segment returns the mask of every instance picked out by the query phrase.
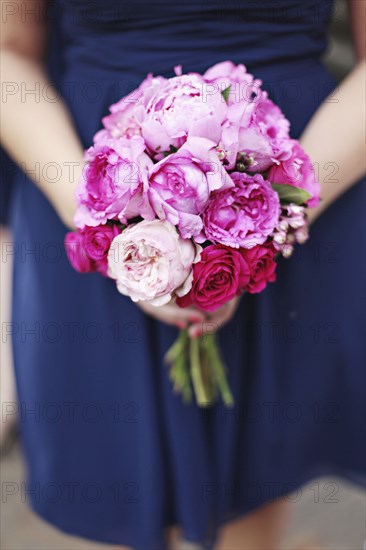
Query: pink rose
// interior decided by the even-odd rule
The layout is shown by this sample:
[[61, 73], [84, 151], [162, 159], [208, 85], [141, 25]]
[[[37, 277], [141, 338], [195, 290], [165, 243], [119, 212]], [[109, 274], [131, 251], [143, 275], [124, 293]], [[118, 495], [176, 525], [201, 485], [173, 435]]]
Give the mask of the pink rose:
[[187, 142], [182, 146], [178, 152], [169, 155], [154, 166], [149, 179], [148, 196], [151, 204], [157, 216], [161, 219], [165, 219], [178, 227], [183, 238], [188, 238], [198, 235], [202, 229], [202, 220], [200, 215], [207, 203], [211, 192], [224, 186], [232, 185], [230, 178], [221, 165], [216, 153], [212, 149], [215, 144], [203, 138], [188, 138]]
[[241, 289], [247, 285], [249, 281], [250, 273], [249, 268], [242, 254], [237, 250], [220, 245], [210, 245], [203, 249], [200, 261], [193, 266], [193, 283], [190, 292], [184, 296], [176, 300], [177, 304], [182, 307], [186, 307], [192, 304], [205, 311], [213, 311], [232, 299], [240, 293]]
[[107, 277], [108, 265], [107, 257], [112, 241], [121, 231], [116, 224], [112, 225], [102, 225], [95, 227], [90, 227], [86, 226], [81, 232], [83, 239], [83, 246], [85, 251], [89, 258], [95, 262], [96, 270], [103, 274], [103, 275]]
[[268, 179], [274, 183], [281, 183], [290, 185], [301, 188], [307, 191], [312, 196], [306, 203], [311, 207], [315, 207], [319, 204], [320, 198], [320, 186], [316, 176], [314, 168], [309, 157], [302, 148], [297, 140], [290, 140], [291, 147], [287, 155], [283, 155], [282, 159], [272, 166], [268, 174]]
[[75, 269], [82, 273], [97, 271], [107, 277], [107, 270], [108, 266], [107, 257], [112, 241], [121, 231], [116, 224], [111, 225], [103, 225], [95, 227], [86, 226], [81, 230], [67, 233], [65, 240], [65, 246], [68, 258]]
[[273, 247], [271, 243], [267, 243], [264, 245], [259, 245], [249, 250], [244, 248], [240, 251], [250, 270], [250, 278], [244, 288], [248, 293], [259, 293], [264, 290], [268, 282], [273, 282], [276, 278], [275, 272], [277, 265], [275, 259], [277, 252]]
[[241, 247], [250, 248], [265, 242], [277, 225], [280, 213], [280, 204], [278, 195], [267, 181], [258, 173], [252, 176], [242, 173], [232, 173], [231, 178], [234, 183], [234, 187], [214, 192], [211, 197], [202, 215], [205, 235], [209, 240], [237, 248]]
[[68, 232], [65, 237], [64, 243], [67, 256], [71, 264], [75, 270], [81, 273], [93, 272], [96, 271], [96, 264], [92, 258], [90, 258], [85, 249], [83, 241], [83, 235], [79, 232]]
[[147, 301], [156, 306], [160, 306], [169, 302], [173, 295], [183, 295], [188, 292], [191, 286], [193, 277], [192, 268], [193, 263], [199, 260], [201, 248], [190, 240], [185, 240], [180, 237], [175, 227], [166, 221], [155, 220], [149, 221], [145, 220], [127, 227], [123, 232], [114, 239], [108, 254], [109, 276], [116, 280], [119, 292], [130, 297], [134, 301]]
[[93, 226], [103, 224], [110, 219], [118, 219], [123, 223], [130, 219], [139, 215], [148, 218], [154, 217], [142, 188], [147, 181], [147, 170], [152, 166], [152, 162], [144, 152], [145, 146], [143, 139], [137, 135], [131, 139], [123, 138], [113, 138], [107, 131], [101, 130], [95, 137], [95, 143], [86, 153], [86, 159], [88, 163], [84, 171], [83, 178], [76, 192], [78, 206], [75, 218], [76, 227]]
[[207, 89], [207, 84], [200, 75], [190, 74], [171, 78], [152, 89], [146, 89], [137, 116], [141, 127], [141, 131], [148, 147], [155, 158], [161, 161], [164, 152], [171, 151], [172, 147], [176, 149], [182, 146], [188, 136], [203, 137], [211, 140], [217, 145], [221, 136], [221, 125], [226, 116], [227, 106], [221, 94]]

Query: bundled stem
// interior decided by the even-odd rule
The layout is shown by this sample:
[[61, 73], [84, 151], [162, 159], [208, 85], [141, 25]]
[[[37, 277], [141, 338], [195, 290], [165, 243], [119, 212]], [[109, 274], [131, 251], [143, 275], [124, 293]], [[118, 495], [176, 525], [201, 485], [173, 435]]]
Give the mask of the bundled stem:
[[225, 367], [221, 359], [217, 343], [215, 334], [208, 334], [204, 336], [202, 344], [204, 352], [207, 357], [213, 379], [214, 379], [224, 402], [228, 406], [234, 406], [234, 401], [226, 375], [225, 371]]
[[197, 404], [203, 407], [211, 405], [214, 403], [219, 392], [226, 406], [233, 406], [234, 400], [226, 377], [225, 368], [220, 356], [215, 334], [207, 334], [201, 339], [191, 339], [188, 334], [188, 330], [181, 330], [177, 339], [168, 351], [165, 358], [170, 367], [170, 377], [173, 383], [174, 391], [181, 393], [185, 402], [190, 402], [192, 399], [192, 386], [196, 398]]

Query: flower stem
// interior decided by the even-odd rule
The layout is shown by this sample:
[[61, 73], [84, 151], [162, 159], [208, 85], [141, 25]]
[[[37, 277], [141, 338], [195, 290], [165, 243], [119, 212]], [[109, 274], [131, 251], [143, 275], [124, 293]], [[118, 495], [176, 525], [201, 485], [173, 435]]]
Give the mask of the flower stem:
[[181, 393], [185, 402], [191, 402], [192, 398], [192, 385], [198, 406], [206, 407], [214, 403], [219, 392], [226, 406], [233, 406], [234, 400], [226, 377], [225, 368], [220, 356], [215, 334], [207, 334], [201, 339], [191, 339], [187, 330], [181, 330], [177, 339], [170, 348], [165, 356], [165, 360], [170, 366], [170, 371], [169, 375], [174, 387], [174, 391]]
[[169, 364], [173, 363], [185, 350], [187, 344], [188, 338], [188, 332], [185, 328], [184, 330], [180, 330], [178, 338], [175, 341], [166, 353], [165, 356], [165, 361]]
[[222, 396], [224, 403], [228, 406], [234, 406], [234, 399], [227, 380], [224, 365], [220, 357], [215, 334], [206, 334], [202, 342], [202, 345], [204, 349], [204, 352], [207, 356], [212, 375]]
[[182, 393], [183, 399], [186, 403], [192, 401], [192, 393], [189, 369], [187, 367], [186, 354], [189, 337], [187, 330], [181, 330], [177, 339], [165, 355], [165, 360], [170, 366], [170, 371], [169, 375], [173, 385], [174, 391]]
[[200, 359], [200, 343], [198, 339], [190, 339], [190, 367], [193, 386], [197, 401], [198, 405], [202, 406], [206, 406], [210, 404], [210, 400], [208, 395], [207, 390], [202, 377], [202, 373]]

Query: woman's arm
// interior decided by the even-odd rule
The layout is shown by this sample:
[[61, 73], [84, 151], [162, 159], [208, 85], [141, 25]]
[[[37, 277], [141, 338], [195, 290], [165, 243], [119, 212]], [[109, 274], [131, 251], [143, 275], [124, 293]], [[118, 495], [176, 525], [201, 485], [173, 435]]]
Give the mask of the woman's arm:
[[[359, 60], [356, 66], [341, 84], [336, 94], [332, 96], [332, 102], [325, 101], [317, 111], [306, 128], [300, 140], [302, 145], [314, 163], [319, 173], [322, 201], [318, 208], [309, 211], [309, 222], [313, 221], [338, 197], [354, 184], [366, 171], [365, 93], [366, 83], [366, 61], [365, 34], [364, 30], [366, 25], [365, 10], [366, 2], [356, 0], [350, 2], [351, 16], [355, 47]], [[330, 170], [334, 173], [330, 177]]]
[[1, 23], [1, 71], [2, 81], [1, 118], [1, 140], [4, 147], [14, 159], [30, 176], [50, 201], [64, 223], [72, 228], [75, 208], [74, 193], [75, 186], [80, 176], [83, 164], [83, 149], [74, 127], [67, 109], [62, 100], [52, 102], [47, 99], [57, 97], [47, 78], [43, 61], [47, 43], [46, 23], [41, 19], [43, 0], [12, 1], [12, 15], [4, 12]]
[[[46, 47], [46, 24], [33, 14], [25, 15], [24, 8], [25, 4], [28, 11], [36, 9], [40, 15], [43, 0], [31, 0], [25, 1], [11, 2], [14, 15], [8, 16], [8, 20], [1, 23], [1, 60], [3, 88], [1, 127], [1, 140], [8, 152], [25, 171], [34, 171], [37, 162], [39, 166], [38, 174], [32, 178], [41, 190], [46, 195], [65, 224], [72, 227], [75, 208], [74, 190], [83, 166], [83, 149], [74, 127], [69, 113], [63, 101], [51, 102], [47, 101], [47, 97], [56, 97], [56, 92], [50, 86], [44, 69], [43, 60]], [[202, 322], [205, 318], [205, 314], [190, 307], [183, 310], [173, 303], [159, 308], [141, 302], [137, 304], [148, 314], [166, 323], [183, 327], [187, 326], [190, 321]], [[58, 182], [54, 183], [55, 170], [51, 171], [54, 163], [58, 165], [62, 175]], [[47, 94], [32, 94], [30, 90], [47, 90]], [[73, 177], [70, 177], [71, 166], [75, 167]]]

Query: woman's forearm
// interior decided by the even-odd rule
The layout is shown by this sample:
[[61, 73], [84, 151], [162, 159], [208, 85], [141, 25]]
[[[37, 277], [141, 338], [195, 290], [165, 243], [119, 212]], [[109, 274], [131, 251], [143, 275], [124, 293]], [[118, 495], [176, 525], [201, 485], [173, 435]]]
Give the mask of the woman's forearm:
[[365, 112], [365, 60], [362, 60], [341, 84], [336, 94], [332, 96], [332, 101], [325, 101], [317, 111], [306, 128], [300, 140], [302, 145], [312, 160], [318, 173], [321, 186], [321, 205], [309, 212], [309, 221], [314, 221], [332, 202], [349, 188], [360, 178], [365, 174], [366, 167]]
[[[31, 178], [48, 198], [65, 224], [72, 226], [72, 220], [75, 208], [74, 190], [81, 173], [83, 162], [83, 150], [67, 109], [62, 100], [51, 101], [46, 98], [57, 98], [57, 92], [51, 88], [41, 63], [6, 49], [1, 52], [2, 82], [2, 91], [1, 142], [12, 157]], [[47, 89], [47, 95], [41, 92]]]

